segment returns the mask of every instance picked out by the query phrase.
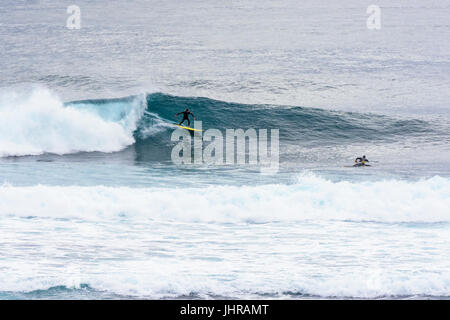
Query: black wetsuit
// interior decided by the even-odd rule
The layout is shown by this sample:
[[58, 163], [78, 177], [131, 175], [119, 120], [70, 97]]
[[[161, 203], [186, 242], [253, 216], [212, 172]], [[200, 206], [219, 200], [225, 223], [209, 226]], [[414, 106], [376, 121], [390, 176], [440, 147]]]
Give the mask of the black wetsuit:
[[369, 162], [370, 161], [366, 158], [362, 157], [359, 157], [355, 159], [355, 162], [359, 162], [358, 161], [362, 164], [365, 164], [365, 162]]
[[180, 112], [175, 115], [178, 115], [183, 114], [183, 118], [179, 124], [180, 126], [186, 119], [188, 122], [188, 126], [190, 126], [190, 123], [189, 114], [193, 116], [194, 118], [194, 114], [188, 111], [182, 111], [184, 112]]

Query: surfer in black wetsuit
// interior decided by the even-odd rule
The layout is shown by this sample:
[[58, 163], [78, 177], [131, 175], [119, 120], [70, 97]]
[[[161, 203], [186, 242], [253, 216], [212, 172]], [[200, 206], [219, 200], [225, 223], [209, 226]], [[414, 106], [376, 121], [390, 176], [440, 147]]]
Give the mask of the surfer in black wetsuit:
[[366, 165], [366, 162], [370, 162], [369, 161], [364, 154], [362, 157], [357, 157], [355, 160], [355, 165]]
[[190, 127], [190, 122], [189, 115], [193, 115], [192, 116], [195, 121], [195, 117], [194, 114], [190, 112], [188, 108], [185, 111], [177, 113], [176, 115], [175, 113], [175, 117], [181, 114], [183, 114], [183, 118], [181, 122], [178, 124], [181, 125], [186, 119], [188, 122], [188, 127]]

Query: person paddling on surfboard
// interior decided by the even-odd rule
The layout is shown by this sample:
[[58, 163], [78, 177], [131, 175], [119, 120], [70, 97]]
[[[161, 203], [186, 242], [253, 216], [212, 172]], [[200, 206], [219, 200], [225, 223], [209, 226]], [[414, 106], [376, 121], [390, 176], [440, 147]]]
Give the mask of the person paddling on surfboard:
[[355, 160], [355, 165], [366, 165], [366, 162], [370, 162], [369, 161], [364, 154], [362, 157], [357, 157]]
[[186, 119], [188, 122], [188, 127], [190, 127], [190, 122], [189, 115], [192, 115], [194, 121], [195, 119], [195, 118], [194, 114], [190, 112], [188, 108], [186, 108], [186, 110], [182, 112], [180, 112], [176, 114], [175, 113], [175, 118], [176, 117], [181, 114], [183, 114], [183, 118], [181, 122], [178, 124], [181, 125]]

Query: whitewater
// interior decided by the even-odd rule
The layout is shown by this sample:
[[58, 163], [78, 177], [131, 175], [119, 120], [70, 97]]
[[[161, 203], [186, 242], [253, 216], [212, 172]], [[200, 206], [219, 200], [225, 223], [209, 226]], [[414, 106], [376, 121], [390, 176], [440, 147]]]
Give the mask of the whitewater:
[[[0, 299], [450, 299], [450, 95], [449, 3], [445, 0], [381, 2], [382, 22], [381, 30], [367, 30], [367, 6], [357, 1], [319, 3], [315, 1], [214, 1], [190, 0], [182, 3], [137, 0], [132, 3], [78, 0], [83, 19], [80, 30], [66, 29], [66, 6], [49, 1], [5, 1], [0, 4], [0, 203]], [[203, 132], [213, 129], [225, 135], [226, 129], [279, 129], [279, 171], [263, 176], [259, 165], [195, 163], [175, 164], [172, 159], [175, 114], [188, 107], [202, 123]], [[371, 167], [352, 168], [356, 156], [367, 155]]]

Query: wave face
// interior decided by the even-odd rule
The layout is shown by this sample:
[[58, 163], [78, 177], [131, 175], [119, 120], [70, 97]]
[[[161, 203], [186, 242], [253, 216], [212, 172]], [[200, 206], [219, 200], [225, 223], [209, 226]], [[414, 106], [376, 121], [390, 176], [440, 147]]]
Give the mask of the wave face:
[[230, 128], [280, 129], [280, 139], [282, 144], [293, 144], [305, 146], [311, 146], [353, 143], [360, 141], [394, 141], [406, 137], [431, 133], [438, 130], [423, 120], [400, 120], [380, 115], [338, 112], [310, 108], [266, 105], [246, 105], [195, 97], [180, 97], [157, 93], [114, 99], [86, 100], [63, 103], [47, 89], [36, 88], [31, 91], [17, 91], [0, 93], [0, 157], [11, 156], [34, 155], [46, 153], [65, 154], [81, 152], [115, 152], [134, 144], [138, 147], [155, 148], [151, 153], [167, 155], [170, 151], [167, 147], [170, 143], [170, 136], [166, 132], [173, 130], [174, 114], [188, 107], [202, 121], [204, 129], [213, 128], [223, 130]]
[[[379, 115], [342, 112], [300, 107], [265, 105], [250, 105], [233, 103], [198, 97], [182, 97], [172, 96], [160, 93], [154, 93], [147, 96], [148, 111], [156, 112], [162, 118], [172, 120], [175, 113], [188, 108], [202, 120], [204, 129], [211, 128], [223, 129], [230, 128], [275, 128], [280, 129], [280, 137], [282, 141], [299, 143], [308, 141], [313, 144], [322, 143], [335, 143], [353, 141], [364, 141], [368, 139], [383, 140], [398, 136], [404, 136], [433, 131], [427, 122], [419, 120], [399, 120]], [[148, 126], [151, 119], [144, 117], [139, 128], [144, 128]]]

